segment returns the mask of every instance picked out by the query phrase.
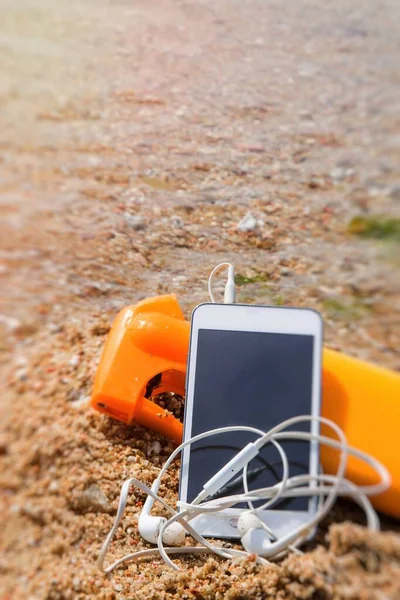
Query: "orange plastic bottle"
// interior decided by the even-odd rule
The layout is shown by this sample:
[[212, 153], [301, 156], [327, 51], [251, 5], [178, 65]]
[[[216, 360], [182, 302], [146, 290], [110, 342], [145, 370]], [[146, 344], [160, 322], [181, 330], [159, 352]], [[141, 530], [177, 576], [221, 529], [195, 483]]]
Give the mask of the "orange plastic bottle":
[[184, 396], [186, 364], [189, 335], [189, 323], [185, 320], [175, 296], [167, 295], [146, 300], [135, 305], [124, 308], [118, 315], [109, 334], [102, 354], [93, 389], [91, 403], [96, 410], [129, 424], [136, 422], [180, 443], [182, 437], [182, 424], [172, 415], [150, 400], [152, 396], [168, 391]]
[[[392, 486], [386, 493], [371, 497], [374, 507], [400, 519], [400, 374], [388, 370], [329, 349], [324, 349], [323, 362], [323, 394], [322, 415], [334, 421], [342, 428], [350, 445], [373, 456], [386, 466], [392, 476]], [[354, 457], [349, 457], [346, 476], [357, 484], [372, 484], [377, 482], [377, 477], [372, 468]], [[336, 473], [338, 461], [338, 452], [325, 446], [321, 446], [321, 463], [327, 473]], [[322, 426], [322, 432], [326, 435], [334, 437], [329, 429]]]

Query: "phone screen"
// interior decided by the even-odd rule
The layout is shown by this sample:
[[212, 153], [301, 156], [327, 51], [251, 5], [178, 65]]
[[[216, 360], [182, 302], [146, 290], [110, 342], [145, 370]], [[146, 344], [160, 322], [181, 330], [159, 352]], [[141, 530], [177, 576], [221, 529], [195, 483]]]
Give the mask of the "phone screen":
[[[250, 425], [266, 431], [290, 417], [311, 414], [314, 339], [313, 335], [199, 329], [195, 377], [191, 436], [216, 428], [232, 425]], [[189, 461], [187, 501], [192, 502], [207, 481], [250, 441], [256, 440], [254, 435], [242, 431], [217, 436], [192, 444]], [[272, 445], [263, 448], [259, 454], [249, 465], [249, 489], [273, 485], [282, 479], [282, 465], [278, 451]], [[303, 441], [282, 441], [282, 446], [288, 457], [291, 476], [310, 473], [310, 444]], [[272, 507], [280, 510], [307, 511], [309, 499], [305, 497], [282, 500]], [[240, 476], [236, 477], [215, 496], [234, 494], [244, 491]], [[290, 429], [310, 431], [310, 423], [300, 423]]]

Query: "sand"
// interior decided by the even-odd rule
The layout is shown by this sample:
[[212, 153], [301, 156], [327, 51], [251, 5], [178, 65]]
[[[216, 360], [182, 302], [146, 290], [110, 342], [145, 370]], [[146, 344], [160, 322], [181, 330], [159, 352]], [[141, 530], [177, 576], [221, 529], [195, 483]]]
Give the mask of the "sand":
[[[355, 236], [348, 227], [353, 217], [399, 218], [398, 82], [399, 22], [398, 2], [298, 2], [145, 0], [109, 2], [105, 0], [18, 1], [0, 3], [0, 199], [3, 218], [1, 241], [1, 372], [2, 376], [0, 454], [0, 600], [113, 598], [117, 599], [228, 598], [347, 598], [400, 598], [399, 523], [383, 517], [384, 534], [370, 534], [362, 527], [363, 517], [350, 503], [340, 502], [304, 553], [261, 568], [252, 561], [231, 563], [211, 557], [176, 559], [183, 570], [175, 575], [158, 558], [128, 564], [107, 578], [94, 566], [100, 546], [112, 523], [122, 480], [133, 475], [150, 485], [174, 445], [141, 428], [124, 426], [87, 408], [93, 379], [109, 326], [120, 309], [149, 295], [176, 292], [187, 317], [196, 304], [207, 299], [206, 276], [221, 259], [234, 262], [240, 275], [239, 301], [314, 307], [322, 312], [325, 320], [325, 341], [328, 346], [393, 369], [400, 368], [399, 246], [394, 235], [377, 241]], [[137, 490], [131, 494], [125, 519], [111, 548], [110, 559], [146, 547], [137, 534], [137, 516], [145, 497]], [[178, 463], [160, 490], [170, 503], [177, 501]], [[236, 227], [249, 212], [259, 223], [249, 232]], [[156, 439], [162, 446], [159, 454], [153, 452]]]

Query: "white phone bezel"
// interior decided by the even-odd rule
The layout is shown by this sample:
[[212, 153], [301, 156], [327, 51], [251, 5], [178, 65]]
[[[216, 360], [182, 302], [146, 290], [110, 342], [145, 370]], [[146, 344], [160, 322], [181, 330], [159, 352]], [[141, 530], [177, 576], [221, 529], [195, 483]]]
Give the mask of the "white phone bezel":
[[[202, 329], [298, 334], [312, 335], [314, 339], [312, 382], [311, 415], [320, 415], [323, 326], [323, 322], [319, 313], [311, 309], [232, 304], [214, 304], [208, 303], [197, 306], [192, 313], [191, 333], [187, 368], [184, 431], [183, 440], [191, 438], [193, 411], [194, 387], [198, 341], [198, 331]], [[216, 514], [201, 515], [191, 520], [191, 525], [204, 537], [238, 538], [237, 521], [242, 509], [230, 509]], [[279, 537], [308, 521], [316, 511], [317, 499], [311, 498], [308, 511], [269, 510], [263, 511], [258, 515]], [[185, 503], [187, 499], [190, 447], [186, 447], [182, 454], [179, 497]], [[318, 475], [319, 453], [318, 442], [310, 442], [310, 475]], [[311, 424], [311, 433], [319, 434], [319, 423], [314, 420]]]

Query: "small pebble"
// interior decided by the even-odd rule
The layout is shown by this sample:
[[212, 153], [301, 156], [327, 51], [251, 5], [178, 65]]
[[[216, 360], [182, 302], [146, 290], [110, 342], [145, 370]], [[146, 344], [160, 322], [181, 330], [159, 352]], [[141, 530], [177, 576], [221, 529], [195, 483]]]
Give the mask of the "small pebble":
[[110, 505], [106, 496], [99, 486], [95, 484], [91, 484], [87, 489], [80, 493], [76, 501], [76, 507], [79, 511], [84, 512], [107, 513], [110, 511]]
[[58, 482], [53, 480], [54, 481], [51, 481], [48, 487], [48, 491], [52, 493], [57, 492], [59, 488], [59, 486]]
[[240, 220], [236, 227], [237, 231], [244, 232], [248, 232], [254, 230], [257, 226], [257, 220], [252, 213], [249, 212]]
[[80, 587], [81, 581], [78, 577], [76, 577], [72, 580], [72, 584], [75, 591], [79, 591]]
[[70, 405], [72, 408], [79, 409], [85, 406], [89, 403], [90, 399], [90, 396], [82, 394], [75, 400], [70, 402]]
[[12, 332], [16, 330], [20, 325], [21, 324], [19, 320], [15, 318], [2, 314], [0, 314], [0, 324], [3, 323], [8, 330]]
[[161, 445], [159, 441], [158, 440], [154, 440], [150, 445], [147, 452], [147, 456], [158, 455], [160, 454], [161, 450]]
[[20, 367], [24, 367], [27, 366], [28, 362], [28, 359], [23, 355], [18, 355], [15, 360], [15, 365]]
[[69, 361], [69, 365], [75, 368], [76, 367], [77, 367], [80, 361], [80, 359], [79, 355], [74, 355]]
[[338, 166], [333, 169], [330, 173], [331, 180], [332, 179], [338, 181], [340, 181], [353, 174], [354, 170], [350, 167], [346, 167]]
[[181, 228], [184, 226], [184, 222], [182, 218], [178, 215], [172, 215], [169, 220], [172, 227], [177, 228]]
[[143, 216], [139, 215], [130, 215], [129, 213], [125, 213], [124, 216], [125, 221], [129, 227], [136, 231], [141, 231], [145, 229], [146, 229], [146, 222]]

